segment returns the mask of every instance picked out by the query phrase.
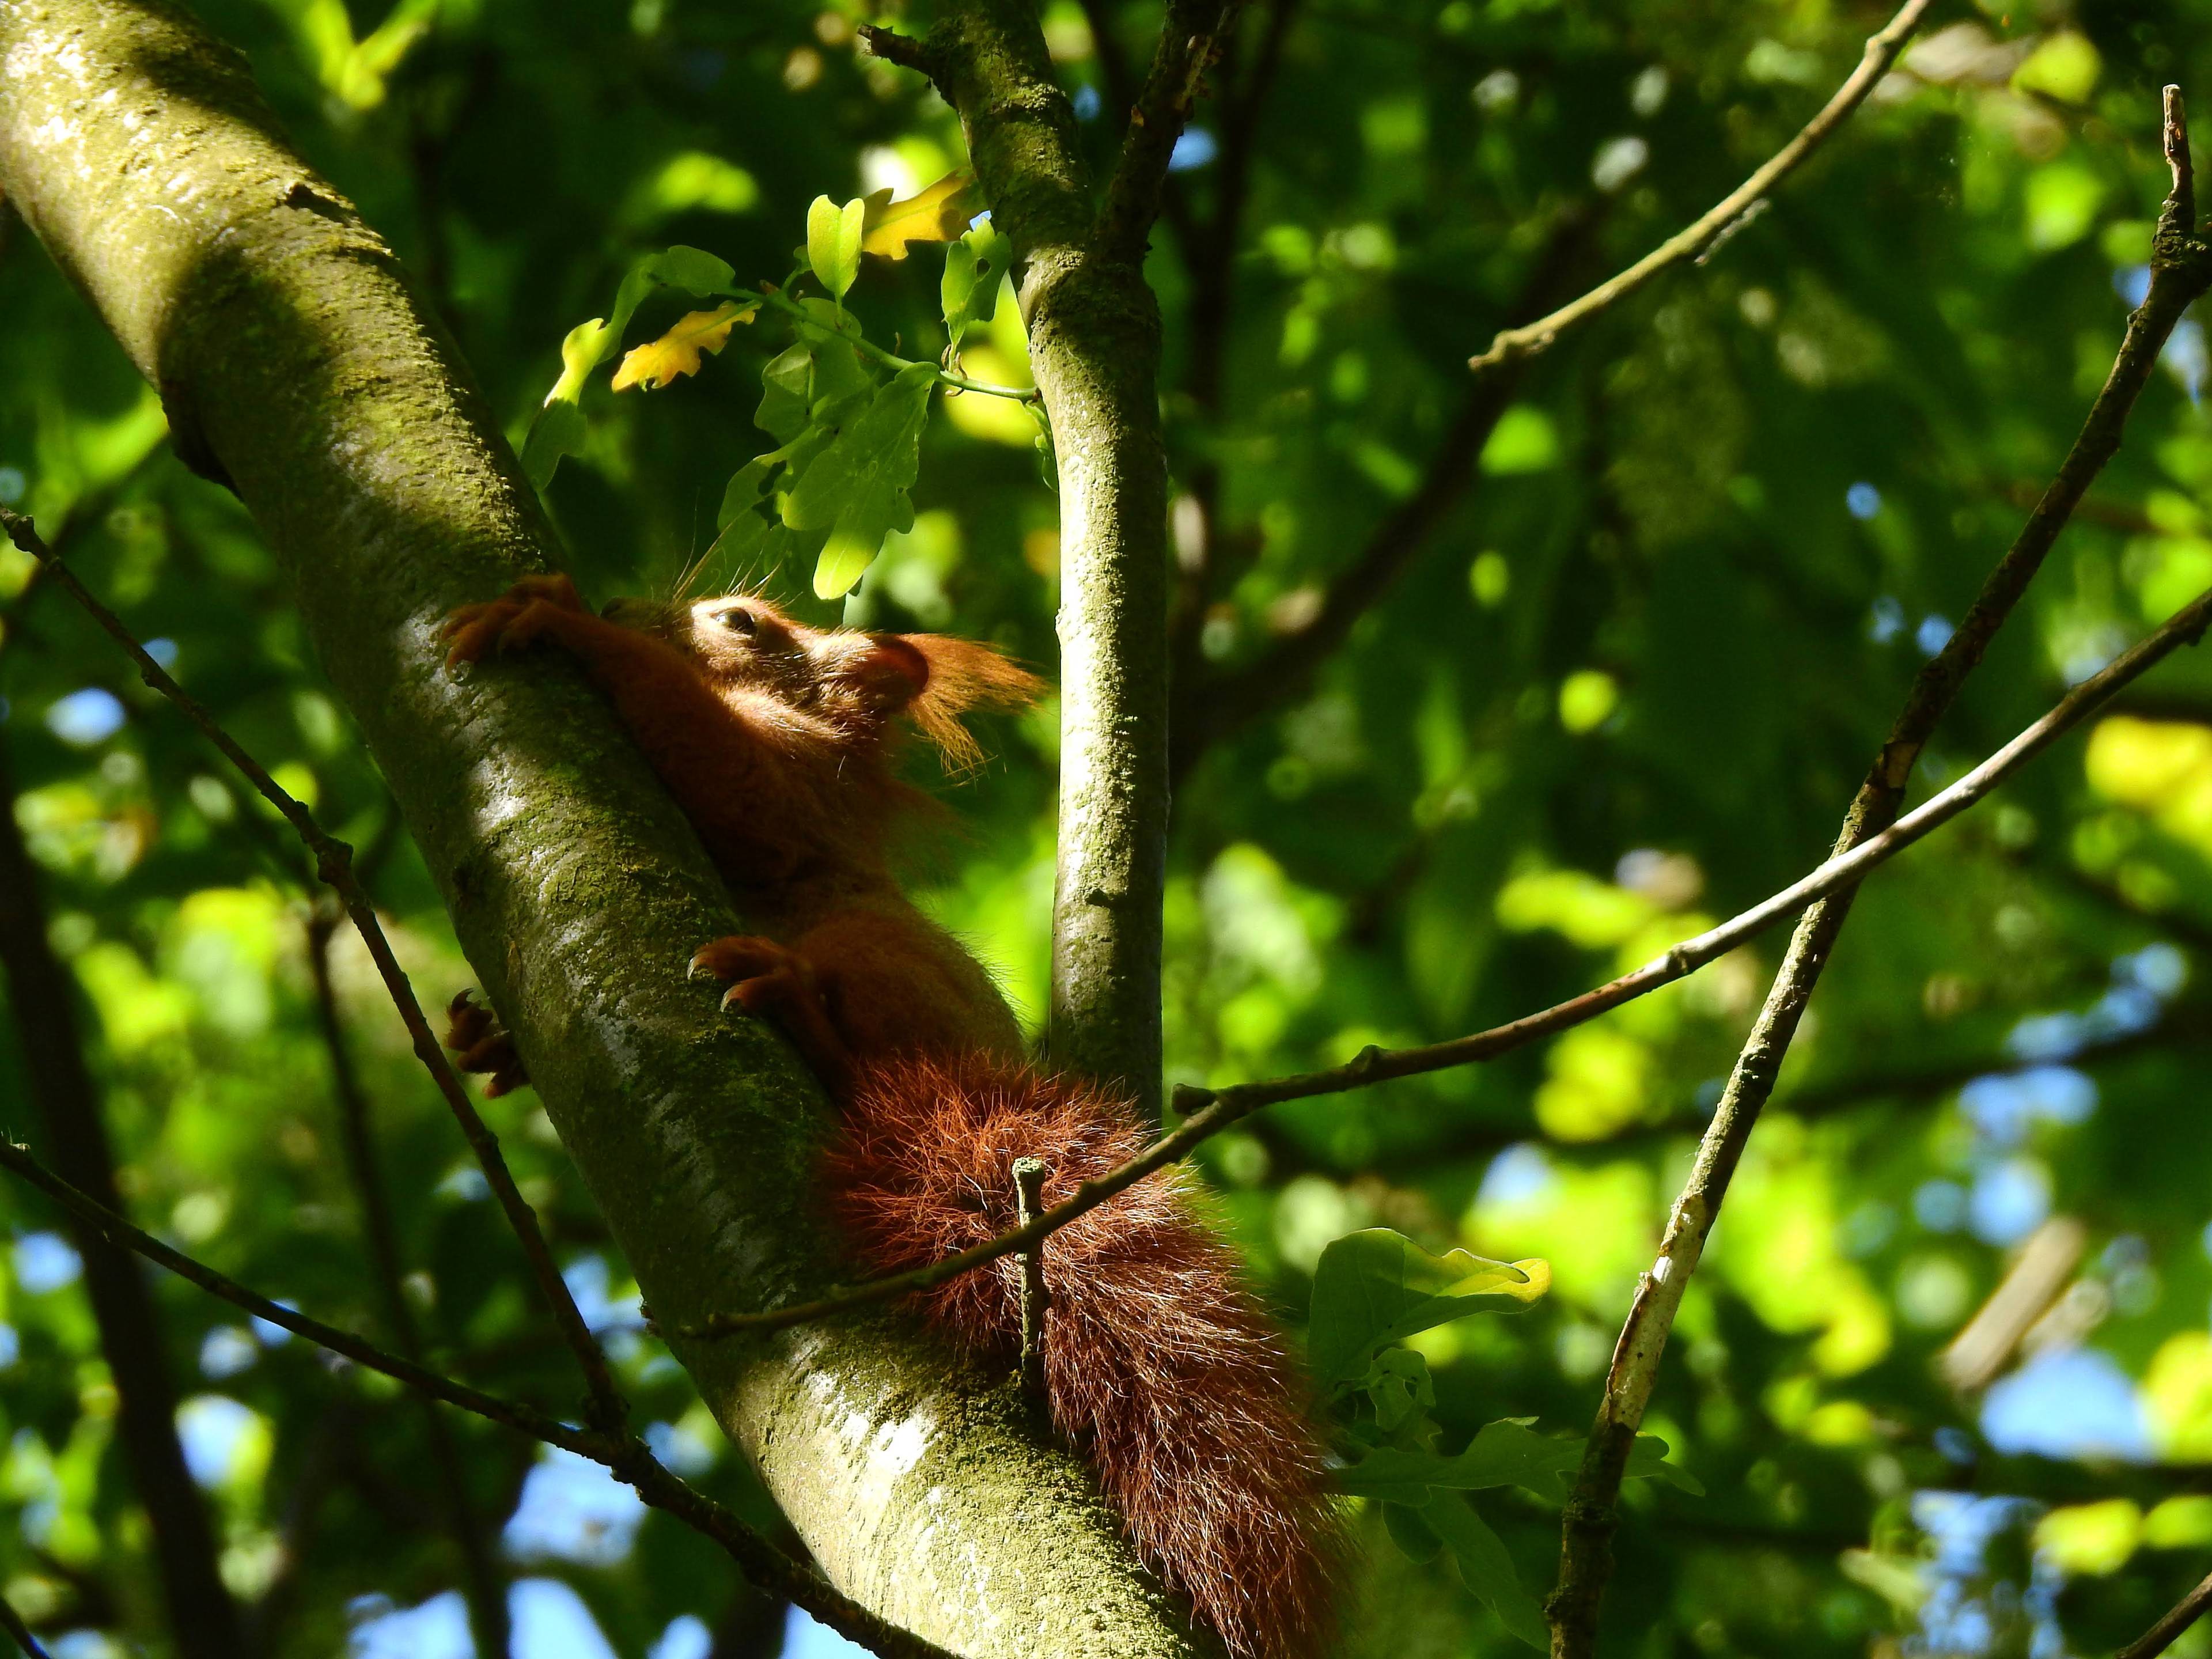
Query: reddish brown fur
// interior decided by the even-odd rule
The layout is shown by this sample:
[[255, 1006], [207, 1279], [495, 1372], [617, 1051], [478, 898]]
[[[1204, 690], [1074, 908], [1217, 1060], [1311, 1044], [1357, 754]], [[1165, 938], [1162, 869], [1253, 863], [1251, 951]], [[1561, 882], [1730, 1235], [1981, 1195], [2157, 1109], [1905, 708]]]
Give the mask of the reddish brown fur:
[[[1018, 707], [1038, 695], [1042, 683], [986, 646], [952, 638], [810, 629], [744, 594], [679, 608], [621, 604], [593, 617], [564, 577], [527, 580], [501, 599], [457, 612], [447, 629], [456, 665], [545, 641], [572, 654], [607, 694], [764, 933], [705, 945], [693, 965], [732, 986], [725, 1000], [777, 1021], [846, 1109], [846, 1135], [829, 1162], [836, 1207], [867, 1264], [888, 1272], [932, 1261], [1015, 1224], [1014, 1158], [1044, 1158], [1048, 1204], [1141, 1151], [1147, 1137], [1128, 1105], [1088, 1085], [1041, 1076], [1024, 1064], [1015, 1019], [980, 963], [904, 898], [886, 862], [887, 834], [910, 797], [890, 772], [894, 718], [902, 714], [956, 764], [978, 754], [959, 717], [975, 707]], [[1158, 1174], [1055, 1233], [1046, 1248], [1048, 1379], [1054, 1423], [1087, 1454], [1146, 1562], [1186, 1594], [1240, 1659], [1286, 1659], [1315, 1648], [1324, 1631], [1340, 1544], [1319, 1447], [1279, 1341], [1199, 1214], [1187, 1176]], [[1018, 1338], [1018, 1267], [1006, 1259], [931, 1292], [927, 1310], [966, 1344], [1006, 1354]], [[520, 1082], [511, 1052], [490, 1054], [482, 1029], [457, 1030], [477, 1068]]]
[[[1240, 1283], [1235, 1259], [1200, 1218], [1188, 1176], [1176, 1169], [1143, 1182], [1054, 1233], [1045, 1248], [1047, 1379], [1054, 1425], [1087, 1455], [1143, 1557], [1243, 1659], [1311, 1652], [1327, 1630], [1340, 1544], [1319, 1443], [1301, 1407], [1301, 1385], [1273, 1328]], [[1016, 1225], [1013, 1160], [1036, 1155], [1051, 1166], [1042, 1198], [1052, 1205], [1141, 1151], [1148, 1139], [1127, 1104], [1088, 1085], [974, 1055], [896, 1058], [860, 1068], [846, 1114], [846, 1137], [829, 1161], [834, 1208], [868, 1267], [887, 1273], [925, 1265]], [[1004, 1258], [928, 1291], [927, 1310], [968, 1344], [1005, 1358], [1018, 1346], [1021, 1267]]]

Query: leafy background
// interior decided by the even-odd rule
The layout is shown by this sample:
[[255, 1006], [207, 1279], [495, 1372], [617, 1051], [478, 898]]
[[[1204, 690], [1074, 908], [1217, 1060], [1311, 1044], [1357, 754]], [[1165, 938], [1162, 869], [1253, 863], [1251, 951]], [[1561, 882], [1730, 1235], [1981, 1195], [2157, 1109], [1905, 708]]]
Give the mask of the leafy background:
[[[1623, 307], [1540, 362], [1482, 451], [1470, 489], [1312, 683], [1224, 735], [1188, 773], [1176, 807], [1168, 968], [1170, 1073], [1221, 1084], [1485, 1025], [1571, 994], [1781, 885], [1817, 860], [1916, 666], [1960, 611], [2057, 461], [2118, 346], [2162, 184], [2156, 88], [2177, 79], [2212, 107], [2212, 7], [2141, 0], [1946, 6], [1851, 125], [1705, 265]], [[2171, 1603], [2212, 1553], [2212, 1139], [2201, 1131], [2212, 1033], [2212, 674], [2185, 657], [2000, 799], [1883, 872], [1862, 899], [1685, 1306], [1650, 1422], [1707, 1494], [1636, 1482], [1607, 1607], [1611, 1651], [2038, 1655], [2108, 1650]], [[1583, 283], [1619, 267], [1735, 184], [1814, 108], [1882, 14], [1826, 0], [1307, 0], [1286, 35], [1236, 240], [1222, 392], [1194, 386], [1192, 249], [1157, 233], [1179, 478], [1218, 478], [1217, 534], [1243, 551], [1194, 634], [1214, 672], [1255, 660], [1418, 485], [1465, 396], [1466, 358], [1550, 257]], [[781, 275], [816, 196], [927, 185], [961, 160], [957, 125], [909, 76], [859, 58], [839, 6], [205, 0], [303, 147], [398, 246], [519, 439], [560, 356], [643, 251], [690, 243], [748, 277]], [[7, 613], [0, 641], [13, 810], [39, 860], [52, 940], [80, 989], [121, 1182], [137, 1218], [252, 1284], [325, 1318], [378, 1328], [326, 1056], [315, 1032], [306, 872], [189, 732], [52, 592]], [[1273, 1109], [1203, 1162], [1269, 1291], [1295, 1320], [1332, 1240], [1375, 1224], [1428, 1247], [1547, 1260], [1553, 1287], [1533, 1310], [1417, 1334], [1444, 1446], [1517, 1415], [1554, 1432], [1585, 1424], [1636, 1273], [1775, 961], [1772, 939], [1540, 1049], [1486, 1066]], [[241, 511], [162, 445], [159, 410], [18, 222], [0, 251], [0, 497], [33, 512], [190, 687], [341, 835], [379, 850], [377, 898], [426, 994], [468, 982], [433, 894]], [[283, 1655], [467, 1652], [453, 1563], [416, 1473], [426, 1454], [413, 1404], [185, 1289], [157, 1285], [196, 1474], [218, 1514], [225, 1572]], [[76, 1262], [36, 1202], [0, 1194], [0, 1589], [71, 1659], [167, 1650]], [[1921, 787], [1952, 776], [2212, 579], [2203, 331], [2185, 322], [2129, 441], [1923, 763]], [[735, 1589], [712, 1551], [592, 1474], [459, 1421], [468, 1480], [492, 1516], [529, 1656], [773, 1652], [782, 1612]], [[336, 947], [347, 1033], [373, 1097], [419, 1314], [445, 1363], [490, 1386], [564, 1407], [575, 1389], [509, 1243], [356, 946]], [[845, 614], [872, 626], [955, 628], [1049, 664], [1057, 509], [1019, 407], [969, 396], [933, 416], [911, 531], [894, 538]], [[653, 395], [588, 393], [589, 435], [549, 492], [578, 574], [593, 597], [662, 588], [712, 539], [721, 480], [770, 444], [750, 422], [773, 339], [741, 329], [697, 377]], [[917, 857], [930, 904], [972, 939], [1032, 1020], [1043, 1003], [1053, 802], [1051, 714], [1000, 723], [995, 762], [951, 794], [963, 828]], [[635, 1328], [633, 1287], [527, 1094], [487, 1107], [626, 1388], [678, 1468], [774, 1524], [679, 1373]], [[1515, 1641], [1445, 1566], [1402, 1559], [1374, 1529], [1352, 1646], [1382, 1654], [1511, 1653]], [[2033, 1236], [2081, 1237], [2071, 1286], [1985, 1389], [1954, 1389], [1936, 1359]], [[1051, 0], [1046, 22], [1102, 158], [1115, 130], [1101, 39], [1142, 53], [1157, 9]], [[873, 337], [929, 355], [938, 304], [935, 250], [868, 264], [848, 301]], [[1533, 1587], [1548, 1583], [1556, 1503], [1486, 1491], [1476, 1504]], [[1201, 111], [1176, 186], [1200, 213], [1220, 186], [1221, 129]], [[970, 336], [971, 374], [1025, 373], [1012, 307]], [[0, 1031], [0, 1106], [24, 1133], [13, 1030]], [[811, 616], [804, 562], [751, 573]], [[664, 295], [640, 312], [641, 336], [676, 320]]]

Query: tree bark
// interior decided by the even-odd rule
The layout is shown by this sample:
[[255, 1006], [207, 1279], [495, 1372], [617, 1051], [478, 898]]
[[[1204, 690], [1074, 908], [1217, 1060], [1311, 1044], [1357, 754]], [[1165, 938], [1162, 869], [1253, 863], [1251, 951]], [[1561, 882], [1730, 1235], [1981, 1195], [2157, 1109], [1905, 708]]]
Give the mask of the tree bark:
[[[244, 1650], [238, 1612], [220, 1576], [216, 1539], [204, 1501], [188, 1471], [174, 1425], [177, 1401], [158, 1313], [139, 1261], [87, 1228], [71, 1225], [104, 1354], [118, 1396], [118, 1431], [137, 1491], [146, 1510], [167, 1607], [182, 1659], [233, 1659]], [[15, 792], [3, 750], [0, 750], [0, 957], [33, 1105], [53, 1171], [112, 1210], [125, 1212], [94, 1081], [85, 1062], [69, 973], [52, 952], [35, 872], [15, 817]]]
[[[739, 925], [694, 835], [602, 702], [567, 665], [548, 655], [448, 677], [435, 631], [447, 610], [546, 567], [553, 539], [494, 422], [383, 242], [288, 149], [239, 58], [161, 0], [0, 0], [0, 184], [164, 398], [180, 453], [234, 486], [290, 573], [323, 667], [357, 721], [447, 898], [461, 944], [514, 1033], [549, 1113], [664, 1326], [823, 1292], [838, 1273], [812, 1194], [814, 1156], [825, 1122], [819, 1090], [767, 1026], [719, 1014], [714, 991], [684, 976], [692, 950]], [[1183, 1655], [1200, 1650], [1134, 1562], [1079, 1467], [1029, 1431], [1013, 1379], [970, 1369], [901, 1321], [805, 1327], [763, 1340], [679, 1343], [676, 1353], [833, 1582], [877, 1612], [948, 1648], [976, 1656]]]
[[973, 161], [998, 225], [1010, 236], [1036, 380], [1054, 431], [1061, 512], [1061, 702], [1060, 799], [1049, 1042], [1054, 1065], [1127, 1087], [1154, 1117], [1163, 1094], [1159, 964], [1168, 819], [1167, 471], [1158, 403], [1160, 317], [1139, 264], [1100, 252], [1073, 110], [1048, 56], [1033, 0], [966, 0], [948, 10], [927, 42], [941, 87], [961, 115]]

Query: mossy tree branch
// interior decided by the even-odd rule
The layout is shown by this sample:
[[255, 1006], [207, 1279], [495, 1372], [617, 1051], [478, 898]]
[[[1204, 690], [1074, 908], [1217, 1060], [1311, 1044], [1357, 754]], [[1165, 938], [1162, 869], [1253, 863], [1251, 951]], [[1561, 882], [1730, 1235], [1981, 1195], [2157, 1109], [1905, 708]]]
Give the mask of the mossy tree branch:
[[[1129, 1087], [1147, 1111], [1157, 1112], [1161, 1094], [1160, 957], [1168, 811], [1167, 473], [1158, 405], [1160, 315], [1142, 270], [1143, 240], [1159, 197], [1151, 166], [1164, 161], [1183, 112], [1189, 53], [1171, 52], [1155, 128], [1138, 150], [1105, 224], [1096, 211], [1070, 101], [1054, 74], [1032, 0], [958, 0], [921, 44], [871, 31], [866, 38], [877, 53], [926, 72], [960, 114], [972, 161], [999, 225], [1013, 242], [1015, 278], [1036, 375], [1057, 444], [1061, 518], [1061, 697], [1060, 811], [1049, 1042], [1054, 1064]], [[1190, 9], [1170, 7], [1171, 25]], [[1218, 6], [1201, 27], [1218, 27]]]
[[[289, 149], [240, 59], [164, 0], [0, 0], [0, 185], [165, 399], [179, 452], [237, 489], [295, 582], [307, 630], [445, 893], [461, 944], [514, 1034], [548, 1111], [654, 1310], [672, 1322], [820, 1293], [834, 1276], [811, 1199], [813, 1153], [824, 1122], [819, 1090], [764, 1025], [725, 1018], [683, 969], [696, 944], [740, 926], [690, 828], [581, 676], [553, 659], [495, 667], [459, 684], [442, 672], [435, 629], [447, 611], [548, 565], [552, 539], [489, 412], [381, 240]], [[1133, 1560], [1076, 1464], [1035, 1440], [1012, 1379], [976, 1375], [902, 1325], [858, 1322], [765, 1340], [677, 1346], [708, 1405], [748, 1453], [829, 1577], [865, 1607], [965, 1655], [1188, 1654], [1197, 1650]]]

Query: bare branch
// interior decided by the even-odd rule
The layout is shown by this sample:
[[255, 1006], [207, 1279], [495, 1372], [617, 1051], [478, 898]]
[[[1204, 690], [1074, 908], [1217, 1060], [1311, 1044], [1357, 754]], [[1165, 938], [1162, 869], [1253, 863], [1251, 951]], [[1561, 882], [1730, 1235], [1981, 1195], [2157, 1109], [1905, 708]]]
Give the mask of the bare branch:
[[[1024, 1390], [1034, 1413], [1043, 1415], [1048, 1400], [1045, 1346], [1045, 1322], [1050, 1302], [1043, 1274], [1043, 1244], [1042, 1241], [1023, 1253], [1023, 1285], [1021, 1299], [1021, 1371]], [[1042, 1190], [1048, 1169], [1042, 1160], [1033, 1158], [1017, 1158], [1011, 1169], [1018, 1190], [1018, 1221], [1024, 1225], [1034, 1224], [1042, 1213]]]
[[[385, 1306], [386, 1323], [402, 1357], [419, 1365], [426, 1357], [420, 1328], [406, 1298], [398, 1233], [387, 1188], [377, 1166], [367, 1096], [347, 1045], [331, 970], [331, 942], [341, 916], [333, 902], [317, 904], [307, 922], [307, 946], [319, 1030], [329, 1060], [347, 1169], [362, 1210], [371, 1273]], [[423, 1428], [448, 1526], [461, 1559], [470, 1623], [478, 1648], [489, 1659], [506, 1659], [512, 1638], [506, 1592], [485, 1532], [468, 1494], [459, 1446], [434, 1401], [423, 1396]]]
[[867, 1611], [774, 1546], [727, 1510], [689, 1486], [659, 1463], [633, 1434], [572, 1426], [526, 1405], [476, 1389], [270, 1300], [152, 1237], [46, 1170], [26, 1148], [0, 1139], [0, 1167], [43, 1192], [65, 1211], [119, 1248], [133, 1251], [233, 1305], [428, 1396], [601, 1465], [636, 1490], [646, 1503], [668, 1511], [717, 1542], [753, 1583], [800, 1606], [818, 1621], [886, 1659], [951, 1659], [945, 1650]]
[[414, 1049], [457, 1119], [530, 1262], [538, 1285], [587, 1379], [594, 1425], [612, 1431], [624, 1421], [627, 1412], [605, 1358], [560, 1274], [534, 1213], [518, 1190], [490, 1129], [485, 1125], [431, 1029], [375, 915], [373, 905], [352, 869], [350, 848], [326, 834], [307, 807], [287, 792], [158, 663], [113, 613], [98, 600], [41, 539], [32, 520], [0, 507], [0, 526], [18, 548], [40, 560], [41, 566], [134, 659], [145, 683], [174, 704], [288, 821], [314, 857], [318, 875], [335, 890], [363, 939], [412, 1040]]
[[1242, 0], [1170, 0], [1147, 80], [1130, 112], [1120, 155], [1095, 232], [1095, 246], [1103, 258], [1135, 264], [1142, 261], [1149, 231], [1158, 213], [1171, 155], [1199, 97], [1203, 82], [1241, 8]]
[[[1197, 678], [1194, 652], [1187, 652], [1170, 730], [1172, 775], [1180, 781], [1211, 742], [1303, 693], [1318, 666], [1349, 637], [1355, 625], [1413, 564], [1467, 492], [1484, 447], [1519, 383], [1519, 369], [1510, 366], [1470, 386], [1459, 413], [1434, 452], [1414, 491], [1376, 523], [1353, 562], [1330, 580], [1310, 621], [1279, 639], [1250, 664], [1211, 683]], [[1559, 222], [1509, 315], [1531, 314], [1565, 289], [1571, 274], [1580, 267], [1594, 220], [1574, 211]], [[1202, 619], [1186, 615], [1187, 628]]]
[[324, 1323], [262, 1296], [148, 1234], [47, 1170], [24, 1146], [0, 1139], [0, 1166], [43, 1192], [67, 1212], [119, 1248], [136, 1252], [213, 1295], [254, 1316], [441, 1401], [564, 1449], [597, 1459], [606, 1441], [597, 1432], [571, 1426], [531, 1407], [484, 1393], [384, 1351], [348, 1332]]
[[2115, 1659], [2153, 1659], [2165, 1650], [2212, 1607], [2212, 1575], [2208, 1575], [2149, 1629], [2144, 1635], [2119, 1651]]
[[1868, 40], [1860, 64], [1824, 107], [1786, 145], [1711, 210], [1634, 264], [1574, 301], [1533, 323], [1498, 333], [1487, 350], [1470, 360], [1469, 368], [1480, 375], [1547, 349], [1563, 332], [1632, 294], [1668, 269], [1702, 253], [1730, 232], [1738, 221], [1758, 206], [1768, 191], [1808, 157], [1848, 119], [1894, 61], [1928, 9], [1931, 0], [1908, 0], [1887, 25]]
[[[1674, 1318], [1734, 1173], [1844, 921], [1855, 891], [1846, 882], [1804, 915], [1701, 1144], [1696, 1164], [1670, 1216], [1654, 1267], [1641, 1280], [1623, 1329], [1564, 1522], [1559, 1583], [1549, 1602], [1554, 1659], [1587, 1659], [1595, 1648], [1599, 1603], [1611, 1570], [1610, 1542], [1620, 1480], [1654, 1386]], [[1959, 629], [1917, 676], [1905, 708], [1848, 810], [1832, 864], [1845, 863], [1903, 831], [1929, 809], [1892, 824], [1923, 746], [2024, 592], [2073, 510], [2122, 440], [2126, 418], [2182, 312], [2212, 283], [2212, 256], [2182, 216], [2189, 185], [2186, 165], [2179, 165], [2154, 238], [2150, 290], [2130, 321], [2113, 368], [2057, 474], [2012, 545], [1993, 569]], [[2125, 683], [2115, 671], [2147, 667], [2146, 647], [2166, 651], [2203, 629], [2212, 600], [2208, 593], [2061, 703], [2060, 711], [2096, 689], [2085, 714]], [[2167, 154], [2187, 153], [2179, 94], [2169, 88], [2165, 101]], [[2050, 715], [1995, 757], [2030, 752], [2052, 738]]]
[[33, 1636], [14, 1607], [3, 1596], [0, 1596], [0, 1626], [29, 1659], [49, 1659], [46, 1650]]

